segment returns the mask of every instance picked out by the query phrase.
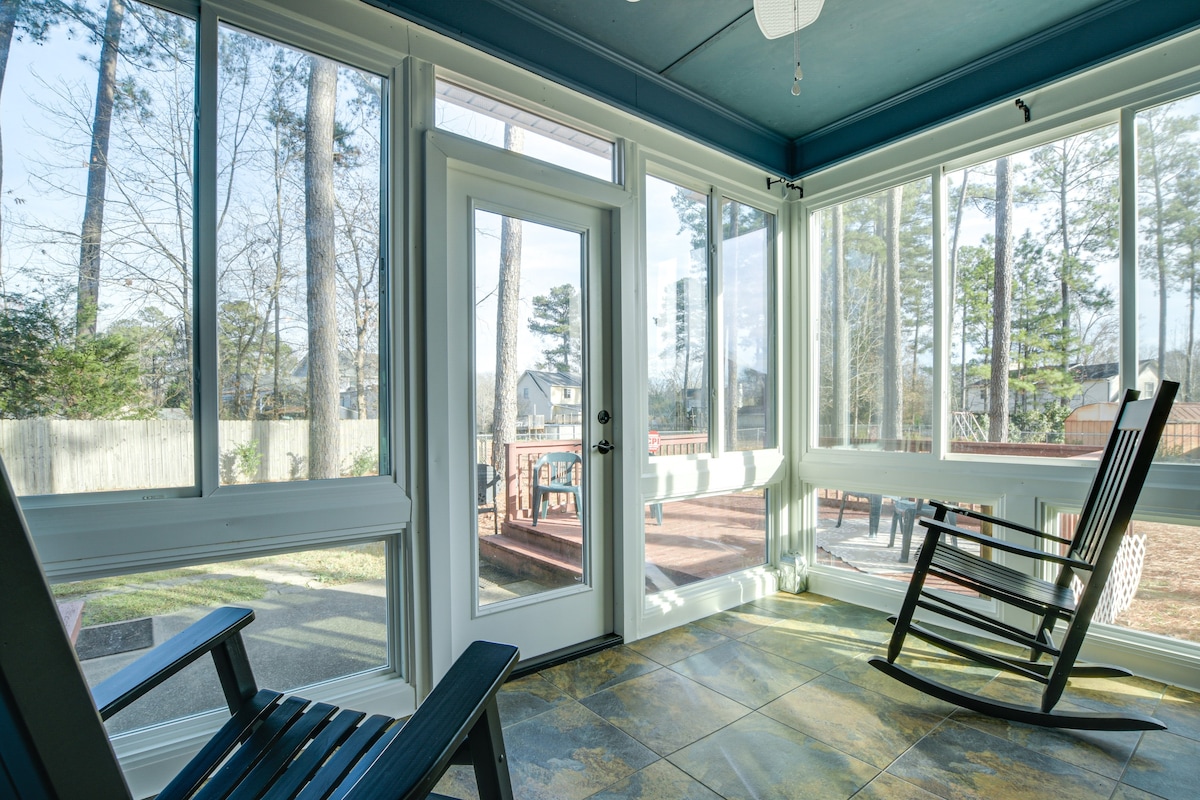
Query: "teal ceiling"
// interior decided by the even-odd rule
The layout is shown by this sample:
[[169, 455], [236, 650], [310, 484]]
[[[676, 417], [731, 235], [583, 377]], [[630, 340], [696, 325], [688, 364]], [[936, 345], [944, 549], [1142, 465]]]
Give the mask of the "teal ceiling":
[[788, 177], [800, 176], [900, 137], [997, 102], [1012, 103], [1019, 93], [1199, 26], [1200, 0], [828, 0], [817, 20], [798, 34], [804, 77], [801, 96], [792, 96], [793, 38], [767, 40], [758, 29], [749, 0], [367, 0], [413, 20]]

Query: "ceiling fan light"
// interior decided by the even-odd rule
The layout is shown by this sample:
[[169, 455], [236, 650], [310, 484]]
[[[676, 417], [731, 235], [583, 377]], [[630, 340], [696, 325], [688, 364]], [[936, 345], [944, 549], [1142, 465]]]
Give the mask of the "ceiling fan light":
[[825, 0], [754, 0], [755, 17], [761, 31], [767, 39], [775, 39], [792, 33], [814, 22], [821, 12]]

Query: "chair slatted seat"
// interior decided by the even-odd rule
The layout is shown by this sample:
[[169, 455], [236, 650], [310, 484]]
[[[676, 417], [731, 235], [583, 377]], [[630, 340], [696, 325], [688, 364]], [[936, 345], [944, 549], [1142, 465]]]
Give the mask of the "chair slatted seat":
[[[1070, 677], [1127, 677], [1131, 673], [1119, 667], [1076, 663], [1092, 618], [1099, 603], [1164, 427], [1179, 384], [1164, 381], [1152, 400], [1139, 400], [1137, 391], [1126, 392], [1072, 537], [1068, 539], [973, 510], [931, 500], [935, 517], [919, 519], [926, 532], [901, 609], [891, 620], [895, 627], [885, 656], [872, 656], [871, 665], [910, 686], [938, 698], [984, 714], [1040, 726], [1100, 730], [1164, 730], [1164, 723], [1142, 714], [1061, 711], [1055, 710]], [[898, 662], [909, 634], [959, 656], [1030, 679], [1044, 687], [1037, 707], [1007, 703], [946, 685]], [[932, 577], [1034, 615], [1029, 629], [1011, 625], [964, 602], [961, 594], [927, 585]], [[972, 644], [952, 630], [933, 629], [914, 620], [917, 612], [1016, 647], [1026, 655], [1013, 656], [996, 647]], [[1042, 572], [1056, 572], [1053, 581], [967, 551], [958, 543], [966, 541], [1003, 554], [1031, 559]], [[1035, 547], [990, 536], [950, 522], [950, 514], [1035, 538]], [[1077, 595], [1073, 582], [1084, 587]]]
[[362, 800], [436, 797], [432, 789], [451, 764], [472, 764], [482, 800], [512, 800], [512, 789], [495, 695], [519, 659], [516, 646], [478, 641], [469, 645], [407, 721], [349, 710], [257, 687], [241, 634], [255, 617], [251, 608], [219, 608], [89, 690], [46, 580], [5, 466], [0, 460], [0, 551], [6, 554], [6, 574], [0, 609], [0, 796], [80, 800], [131, 798], [102, 723], [194, 662], [211, 655], [231, 716], [156, 798], [162, 800], [184, 798], [238, 800]]

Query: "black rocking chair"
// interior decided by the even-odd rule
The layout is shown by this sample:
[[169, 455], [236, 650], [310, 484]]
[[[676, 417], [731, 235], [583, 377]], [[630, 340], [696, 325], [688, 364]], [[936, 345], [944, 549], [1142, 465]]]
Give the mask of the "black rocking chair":
[[[1137, 391], [1127, 391], [1071, 540], [970, 510], [933, 501], [936, 517], [919, 521], [927, 530], [900, 613], [889, 620], [895, 625], [886, 656], [871, 657], [872, 666], [922, 692], [982, 714], [1045, 727], [1099, 730], [1156, 730], [1167, 726], [1145, 714], [1054, 711], [1070, 677], [1127, 677], [1132, 673], [1114, 666], [1075, 664], [1091, 619], [1101, 597], [1177, 391], [1178, 383], [1163, 382], [1153, 400], [1137, 400]], [[1021, 675], [1043, 685], [1040, 707], [1008, 703], [948, 686], [896, 663], [909, 634], [974, 662]], [[953, 583], [1034, 615], [1032, 630], [1025, 630], [976, 611], [958, 600], [954, 593], [925, 586], [930, 577]], [[936, 632], [913, 621], [917, 608], [987, 636], [1017, 645], [1028, 657], [1012, 656], [958, 641], [951, 632]], [[1057, 567], [1057, 578], [1047, 581], [986, 559], [944, 540], [946, 535]], [[1036, 537], [1038, 546], [1028, 547], [948, 523], [949, 512]], [[1055, 642], [1054, 629], [1060, 621], [1065, 624], [1060, 643]], [[1077, 600], [1071, 579], [1078, 578], [1084, 587]]]
[[130, 798], [130, 792], [101, 723], [191, 663], [211, 653], [232, 717], [156, 798], [180, 798], [425, 798], [451, 764], [473, 764], [481, 798], [511, 800], [512, 791], [495, 696], [519, 657], [515, 647], [485, 642], [471, 644], [406, 723], [257, 689], [240, 633], [255, 617], [250, 609], [220, 608], [89, 690], [49, 589], [6, 470], [0, 462], [0, 548], [5, 561], [0, 618], [0, 798], [79, 800]]

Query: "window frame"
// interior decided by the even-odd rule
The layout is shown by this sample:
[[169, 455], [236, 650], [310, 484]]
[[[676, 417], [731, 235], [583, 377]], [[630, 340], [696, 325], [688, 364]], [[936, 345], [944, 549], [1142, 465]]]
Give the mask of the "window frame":
[[[816, 486], [855, 486], [889, 494], [927, 495], [931, 488], [966, 501], [991, 503], [999, 516], [1036, 527], [1047, 520], [1048, 509], [1077, 506], [1091, 482], [1095, 464], [1068, 459], [952, 454], [947, 452], [949, 314], [944, 173], [1106, 125], [1118, 123], [1121, 215], [1119, 337], [1122, 386], [1135, 389], [1137, 357], [1136, 339], [1137, 213], [1136, 152], [1128, 145], [1136, 139], [1135, 117], [1139, 111], [1200, 92], [1200, 65], [1195, 58], [1200, 32], [1192, 32], [1038, 90], [1031, 123], [1013, 125], [1011, 103], [985, 109], [937, 128], [916, 133], [888, 147], [804, 178], [805, 199], [796, 204], [792, 235], [800, 250], [801, 287], [793, 294], [804, 318], [793, 320], [798, 345], [793, 364], [799, 419], [792, 439], [790, 459], [797, 469], [796, 507], [802, 523], [792, 536], [792, 545], [812, 555], [816, 520]], [[814, 447], [818, 406], [819, 355], [817, 351], [819, 252], [808, 228], [813, 214], [828, 207], [930, 174], [934, 175], [935, 295], [935, 440], [932, 454], [832, 451]], [[1128, 631], [1095, 630], [1084, 649], [1087, 659], [1116, 662], [1162, 680], [1187, 682], [1186, 674], [1200, 658], [1200, 645]], [[1155, 463], [1139, 501], [1140, 516], [1187, 524], [1200, 520], [1192, 498], [1196, 465]], [[878, 608], [895, 607], [902, 589], [865, 576], [841, 575], [815, 564], [809, 574], [809, 591]]]
[[[217, 386], [216, 144], [216, 106], [217, 36], [222, 23], [287, 46], [327, 55], [345, 65], [378, 75], [385, 81], [381, 163], [381, 277], [386, 283], [386, 308], [381, 308], [381, 371], [388, 376], [390, 403], [381, 395], [381, 427], [386, 418], [387, 475], [275, 484], [219, 485], [218, 396], [198, 390], [194, 414], [196, 482], [187, 488], [30, 496], [22, 499], [47, 575], [56, 581], [165, 568], [384, 537], [397, 552], [411, 512], [411, 500], [405, 488], [410, 481], [407, 463], [406, 392], [396, 353], [405, 351], [406, 331], [401, 323], [404, 293], [403, 261], [403, 219], [397, 199], [403, 197], [404, 168], [398, 144], [407, 128], [402, 67], [406, 54], [380, 43], [368, 46], [347, 31], [329, 32], [314, 19], [285, 15], [271, 6], [222, 0], [188, 3], [143, 0], [197, 21], [197, 117], [194, 156], [197, 167], [193, 185], [193, 273], [196, 343], [193, 368], [198, 371], [198, 386]], [[365, 12], [356, 27], [366, 30], [373, 11]], [[392, 620], [389, 636], [398, 641], [399, 630]], [[343, 511], [353, 509], [353, 523], [347, 524]], [[164, 543], [161, 530], [172, 530], [172, 538]]]

